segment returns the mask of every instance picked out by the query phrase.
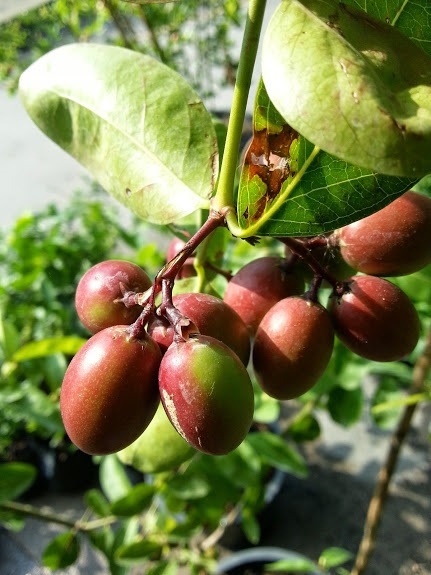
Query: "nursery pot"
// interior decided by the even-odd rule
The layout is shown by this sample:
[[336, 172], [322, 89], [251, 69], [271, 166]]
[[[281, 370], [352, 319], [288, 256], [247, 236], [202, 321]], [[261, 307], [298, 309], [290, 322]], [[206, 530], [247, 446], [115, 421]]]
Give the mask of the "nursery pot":
[[[293, 551], [277, 547], [269, 547], [265, 546], [241, 550], [224, 558], [219, 561], [216, 572], [217, 575], [265, 575], [264, 567], [270, 563], [281, 560], [304, 560], [309, 559], [304, 556]], [[323, 575], [321, 571], [317, 570], [307, 575]], [[293, 575], [300, 575], [293, 572], [289, 572]]]

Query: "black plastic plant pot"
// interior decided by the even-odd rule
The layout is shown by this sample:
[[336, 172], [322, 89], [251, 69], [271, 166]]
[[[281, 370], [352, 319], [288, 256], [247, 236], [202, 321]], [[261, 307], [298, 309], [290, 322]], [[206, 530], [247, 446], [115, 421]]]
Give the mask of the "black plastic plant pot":
[[[288, 560], [292, 561], [307, 560], [308, 558], [296, 552], [281, 548], [275, 547], [254, 547], [256, 548], [247, 549], [236, 552], [220, 560], [216, 572], [217, 575], [265, 575], [265, 566], [271, 563], [282, 560]], [[317, 571], [312, 572], [308, 572], [308, 575], [323, 575], [321, 571]], [[293, 571], [288, 573], [291, 575], [299, 575], [299, 573]]]

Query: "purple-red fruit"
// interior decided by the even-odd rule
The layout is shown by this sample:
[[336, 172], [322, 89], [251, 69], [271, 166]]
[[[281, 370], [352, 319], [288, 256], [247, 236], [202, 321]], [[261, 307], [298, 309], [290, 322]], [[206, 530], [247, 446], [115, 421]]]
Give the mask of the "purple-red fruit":
[[164, 356], [160, 365], [159, 378], [160, 396], [169, 419], [180, 435], [194, 447], [203, 452], [214, 455], [226, 454], [233, 450], [243, 441], [251, 426], [254, 408], [254, 396], [252, 384], [248, 372], [236, 354], [220, 341], [208, 336], [198, 335], [172, 344]]
[[328, 309], [332, 317], [337, 335], [343, 344], [358, 355], [371, 360], [384, 362], [399, 360], [412, 352], [418, 341], [420, 334], [420, 323], [416, 310], [407, 295], [399, 288], [387, 280], [378, 277], [365, 275], [356, 277], [349, 283], [348, 291], [340, 297], [332, 296], [329, 301]]
[[124, 293], [129, 291], [138, 293], [143, 292], [151, 287], [152, 281], [146, 272], [137, 265], [131, 262], [120, 260], [108, 260], [96, 264], [85, 273], [78, 284], [75, 296], [75, 304], [78, 315], [84, 326], [93, 334], [101, 330], [111, 326], [131, 324], [137, 319], [143, 309], [139, 306], [126, 307], [119, 299], [123, 298]]
[[367, 274], [382, 276], [399, 276], [408, 274], [418, 271], [431, 262], [431, 198], [410, 190], [381, 210], [363, 219], [342, 228], [337, 232], [341, 253], [346, 262], [355, 269]]
[[114, 326], [101, 331], [89, 339], [73, 358], [65, 374], [60, 395], [60, 409], [66, 431], [71, 441], [84, 452], [95, 455], [103, 455], [119, 451], [132, 443], [148, 426], [155, 414], [159, 402], [158, 379], [158, 371], [162, 355], [158, 346], [147, 334], [138, 339], [130, 338], [128, 326]]
[[280, 400], [295, 398], [307, 392], [320, 378], [327, 366], [332, 354], [334, 342], [334, 330], [331, 319], [326, 309], [319, 304], [307, 300], [301, 297], [288, 297], [278, 302], [266, 313], [257, 330], [253, 350], [253, 367], [258, 382], [264, 391], [270, 396]]
[[[238, 314], [227, 304], [222, 300], [212, 295], [201, 293], [182, 293], [174, 296], [173, 301], [174, 305], [183, 315], [191, 320], [198, 329], [201, 334], [210, 336], [223, 342], [235, 352], [244, 364], [248, 364], [251, 346], [249, 333], [245, 324]], [[173, 340], [173, 328], [166, 326], [163, 322], [157, 321], [149, 325], [149, 334], [166, 349]]]
[[286, 259], [275, 256], [265, 256], [252, 261], [239, 270], [229, 282], [224, 295], [224, 301], [235, 310], [247, 326], [251, 334], [255, 333], [261, 320], [266, 313], [276, 302], [289, 296], [303, 294], [304, 286], [304, 280], [302, 274], [286, 269]]

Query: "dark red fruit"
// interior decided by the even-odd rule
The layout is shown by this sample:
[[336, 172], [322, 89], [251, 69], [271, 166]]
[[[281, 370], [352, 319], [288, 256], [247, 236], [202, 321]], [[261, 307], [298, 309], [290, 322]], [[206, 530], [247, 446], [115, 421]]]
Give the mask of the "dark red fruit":
[[[198, 293], [185, 293], [174, 296], [173, 303], [178, 310], [195, 324], [201, 334], [210, 336], [223, 342], [235, 352], [244, 364], [248, 364], [250, 353], [250, 337], [247, 327], [237, 313], [221, 299], [208, 294]], [[164, 347], [168, 347], [173, 340], [173, 328], [167, 326], [161, 321], [149, 324], [149, 334]]]
[[255, 333], [261, 320], [266, 313], [276, 302], [289, 296], [303, 294], [304, 286], [304, 280], [302, 274], [286, 270], [286, 259], [275, 256], [257, 258], [240, 269], [228, 283], [224, 296], [224, 301], [237, 312], [247, 326], [251, 334]]
[[139, 306], [127, 307], [120, 301], [115, 301], [121, 298], [126, 291], [143, 292], [151, 287], [152, 281], [145, 271], [137, 265], [131, 262], [120, 260], [107, 260], [95, 265], [86, 272], [79, 282], [75, 296], [75, 304], [78, 315], [81, 321], [88, 330], [94, 334], [101, 330], [111, 326], [131, 324], [137, 319], [143, 309]]
[[355, 269], [368, 274], [382, 276], [399, 276], [409, 274], [421, 269], [431, 262], [431, 199], [419, 193], [409, 191], [381, 210], [365, 218], [343, 228], [337, 232], [341, 253], [346, 262]]
[[267, 313], [262, 320], [257, 330], [253, 350], [253, 368], [259, 384], [268, 395], [280, 400], [290, 399], [302, 395], [316, 383], [323, 373], [331, 357], [334, 343], [334, 329], [328, 311], [319, 304], [300, 297], [290, 297], [277, 302]]
[[139, 339], [130, 338], [128, 326], [114, 326], [101, 331], [89, 339], [73, 358], [65, 374], [60, 394], [60, 409], [66, 431], [72, 442], [84, 452], [95, 455], [102, 455], [119, 451], [132, 443], [148, 426], [155, 414], [159, 402], [158, 381], [158, 370], [162, 356], [157, 344], [146, 334]]
[[413, 351], [418, 341], [420, 333], [420, 323], [416, 310], [407, 295], [395, 285], [387, 280], [377, 277], [364, 275], [355, 277], [349, 284], [349, 291], [340, 298], [334, 296], [330, 298], [328, 307], [334, 322], [336, 333], [343, 344], [356, 354], [365, 358], [376, 361], [393, 361], [401, 359]]
[[236, 354], [220, 341], [208, 336], [196, 335], [171, 345], [162, 360], [159, 373], [159, 385], [161, 399], [170, 420], [179, 434], [194, 447], [203, 452], [214, 455], [226, 454], [236, 448], [246, 436], [252, 423], [254, 406], [254, 393], [248, 372]]

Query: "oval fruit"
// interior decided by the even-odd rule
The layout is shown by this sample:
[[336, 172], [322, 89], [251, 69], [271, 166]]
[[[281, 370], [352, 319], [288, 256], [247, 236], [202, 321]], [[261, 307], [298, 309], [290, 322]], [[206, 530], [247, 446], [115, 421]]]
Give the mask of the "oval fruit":
[[340, 297], [332, 296], [329, 301], [328, 309], [332, 317], [337, 335], [343, 344], [359, 356], [372, 360], [382, 362], [399, 360], [411, 353], [417, 344], [420, 334], [420, 323], [416, 310], [407, 295], [399, 288], [387, 280], [378, 277], [365, 275], [355, 277], [349, 284], [349, 290]]
[[128, 291], [139, 293], [145, 291], [151, 287], [152, 281], [146, 272], [137, 265], [131, 262], [120, 260], [108, 260], [99, 263], [88, 270], [82, 277], [78, 284], [75, 296], [75, 305], [80, 320], [89, 331], [94, 334], [101, 330], [111, 326], [131, 324], [137, 319], [143, 309], [139, 306], [127, 307], [120, 301], [115, 301], [122, 298], [124, 293]]
[[156, 414], [144, 432], [131, 444], [117, 454], [120, 460], [125, 464], [132, 466], [140, 472], [153, 474], [175, 469], [184, 462], [189, 460], [197, 451], [178, 434], [168, 418], [162, 404], [159, 404]]
[[287, 271], [286, 266], [286, 259], [275, 256], [265, 256], [251, 261], [238, 271], [228, 283], [224, 296], [224, 301], [237, 312], [247, 326], [252, 335], [256, 332], [258, 325], [265, 314], [276, 302], [289, 296], [303, 294], [304, 286], [304, 280], [301, 274], [294, 271]]
[[160, 396], [168, 417], [180, 435], [194, 447], [203, 452], [214, 455], [226, 454], [236, 448], [246, 436], [252, 423], [254, 407], [254, 392], [248, 372], [236, 354], [220, 341], [210, 337], [199, 334], [188, 339], [173, 343], [164, 355], [160, 366], [159, 377]]
[[397, 276], [406, 275], [420, 270], [431, 262], [431, 199], [424, 195], [414, 192], [410, 190], [381, 210], [365, 218], [343, 228], [337, 232], [341, 253], [345, 261], [355, 269], [367, 274], [382, 276]]
[[334, 331], [330, 317], [326, 309], [319, 304], [307, 300], [301, 297], [290, 297], [277, 302], [267, 313], [262, 320], [257, 330], [253, 350], [253, 367], [258, 382], [264, 391], [270, 396], [280, 400], [295, 398], [305, 393], [316, 383], [323, 373], [331, 357], [334, 343]]
[[[221, 299], [211, 295], [202, 293], [182, 293], [174, 296], [173, 301], [174, 305], [185, 317], [189, 318], [198, 329], [201, 334], [210, 336], [221, 341], [233, 350], [245, 365], [248, 365], [251, 344], [248, 330], [245, 324], [238, 314], [227, 304]], [[165, 348], [173, 341], [173, 327], [168, 327], [161, 321], [155, 321], [149, 325], [149, 334]]]
[[128, 326], [114, 326], [101, 331], [89, 339], [73, 358], [64, 376], [60, 397], [60, 409], [66, 431], [71, 441], [84, 452], [95, 455], [102, 455], [118, 451], [130, 444], [142, 433], [154, 416], [159, 403], [158, 382], [158, 370], [162, 356], [157, 344], [146, 334], [139, 339], [130, 338]]

